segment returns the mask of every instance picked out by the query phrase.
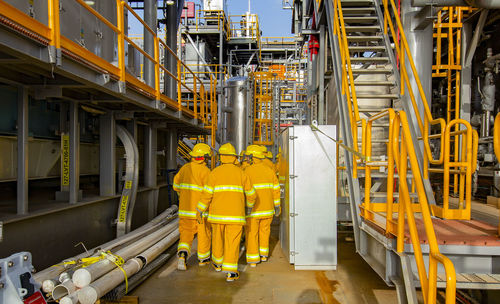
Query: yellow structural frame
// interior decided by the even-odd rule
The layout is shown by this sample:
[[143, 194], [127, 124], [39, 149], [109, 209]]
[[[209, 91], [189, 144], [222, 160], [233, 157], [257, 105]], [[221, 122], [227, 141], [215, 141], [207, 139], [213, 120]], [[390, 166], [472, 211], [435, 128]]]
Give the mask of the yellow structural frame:
[[275, 127], [273, 124], [273, 85], [274, 77], [272, 73], [268, 72], [256, 72], [253, 74], [254, 82], [254, 115], [253, 138], [253, 143], [263, 145], [272, 145], [274, 141], [273, 136], [273, 128]]
[[[25, 14], [16, 8], [2, 0], [0, 0], [0, 14], [4, 17], [9, 19], [20, 26], [37, 35], [51, 46], [62, 50], [63, 54], [76, 58], [103, 72], [110, 74], [111, 78], [122, 82], [132, 89], [144, 95], [162, 102], [167, 106], [188, 116], [207, 124], [209, 115], [207, 109], [212, 107], [213, 100], [207, 99], [207, 92], [212, 92], [214, 88], [207, 90], [197, 76], [177, 56], [167, 45], [142, 19], [125, 1], [116, 0], [116, 16], [117, 24], [115, 25], [82, 0], [75, 0], [82, 8], [89, 12], [105, 25], [115, 32], [117, 36], [118, 60], [118, 65], [116, 66], [101, 58], [85, 48], [60, 34], [59, 0], [48, 0], [48, 25], [43, 24]], [[148, 60], [154, 63], [155, 74], [154, 85], [150, 86], [134, 76], [126, 72], [125, 59], [125, 41], [136, 49]], [[188, 88], [194, 96], [193, 100], [184, 100], [179, 92], [176, 101], [163, 94], [160, 89], [160, 76], [162, 72], [176, 80], [179, 89], [182, 86], [186, 87], [185, 83], [181, 81], [181, 66], [198, 82], [194, 89]], [[154, 54], [150, 55], [134, 43], [133, 39], [124, 34], [124, 10], [132, 14], [154, 38]], [[161, 47], [175, 59], [178, 67], [177, 71], [169, 71], [161, 62], [159, 56]]]

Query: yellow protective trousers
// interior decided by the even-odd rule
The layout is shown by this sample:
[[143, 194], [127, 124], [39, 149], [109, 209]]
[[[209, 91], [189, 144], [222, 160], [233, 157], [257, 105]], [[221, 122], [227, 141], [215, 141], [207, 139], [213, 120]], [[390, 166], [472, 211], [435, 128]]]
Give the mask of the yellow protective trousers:
[[246, 255], [247, 263], [260, 263], [260, 256], [268, 257], [269, 253], [269, 241], [271, 225], [273, 218], [247, 218], [246, 235]]
[[186, 251], [190, 256], [192, 243], [194, 238], [197, 233], [198, 235], [198, 259], [201, 260], [208, 258], [210, 255], [211, 235], [209, 226], [210, 224], [206, 222], [206, 218], [204, 218], [204, 222], [202, 224], [198, 224], [196, 219], [180, 218], [179, 221], [179, 228], [180, 238], [178, 246], [178, 252], [182, 251]]
[[211, 230], [210, 228], [211, 224], [207, 222], [207, 218], [203, 216], [203, 220], [202, 224], [198, 224], [198, 259], [201, 261], [210, 258], [211, 248]]
[[216, 224], [212, 223], [212, 260], [216, 265], [221, 266], [222, 264], [222, 270], [226, 272], [238, 272], [238, 263], [240, 247], [240, 243], [242, 234], [243, 225], [225, 224]]

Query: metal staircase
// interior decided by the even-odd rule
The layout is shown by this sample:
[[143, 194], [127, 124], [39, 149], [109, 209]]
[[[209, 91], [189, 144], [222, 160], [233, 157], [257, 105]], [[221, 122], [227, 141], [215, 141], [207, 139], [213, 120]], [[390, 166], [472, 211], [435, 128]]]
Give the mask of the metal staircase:
[[[432, 118], [405, 36], [403, 27], [393, 0], [330, 0], [324, 2], [328, 24], [330, 45], [334, 66], [333, 79], [336, 83], [342, 141], [351, 148], [344, 158], [348, 177], [349, 195], [357, 251], [388, 284], [396, 286], [400, 303], [417, 303], [416, 288], [420, 286], [425, 303], [436, 303], [437, 288], [445, 288], [444, 297], [447, 303], [455, 303], [456, 288], [496, 289], [500, 286], [494, 269], [478, 269], [468, 263], [452, 264], [460, 259], [459, 250], [474, 262], [486, 257], [492, 262], [496, 254], [480, 253], [471, 236], [470, 244], [464, 242], [451, 249], [447, 245], [443, 231], [464, 224], [458, 220], [470, 220], [470, 180], [476, 165], [477, 135], [468, 122], [460, 119], [455, 119], [447, 123], [443, 118]], [[443, 204], [437, 205], [429, 180], [429, 173], [442, 174], [444, 187]], [[459, 175], [460, 183], [459, 208], [450, 209], [449, 200], [450, 177], [454, 174]], [[430, 139], [440, 140], [439, 158], [434, 160], [430, 145]], [[463, 147], [452, 147], [451, 137], [462, 141]], [[417, 87], [410, 85], [410, 77], [415, 80]], [[451, 156], [456, 152], [460, 155], [460, 160]], [[471, 283], [464, 285], [464, 277]], [[473, 221], [467, 221], [468, 225], [478, 223]], [[497, 238], [488, 231], [488, 237]], [[441, 250], [446, 250], [446, 256], [441, 254]]]

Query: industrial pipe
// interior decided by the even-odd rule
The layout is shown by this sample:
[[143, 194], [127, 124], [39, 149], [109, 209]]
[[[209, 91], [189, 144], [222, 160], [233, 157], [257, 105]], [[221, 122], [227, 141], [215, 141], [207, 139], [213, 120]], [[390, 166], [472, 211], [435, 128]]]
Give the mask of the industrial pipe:
[[77, 294], [76, 292], [72, 294], [64, 297], [59, 301], [59, 304], [77, 304], [78, 302], [78, 292]]
[[[88, 286], [81, 289], [78, 294], [78, 299], [81, 304], [92, 304], [122, 282], [124, 281], [124, 272], [120, 269], [114, 269], [114, 270], [105, 275]], [[127, 277], [130, 277], [140, 271], [147, 263], [147, 261], [152, 261], [178, 240], [179, 236], [178, 230], [174, 230], [174, 231], [136, 257], [127, 261], [122, 267], [125, 272]]]
[[479, 8], [492, 9], [496, 9], [500, 8], [500, 0], [435, 0], [431, 1], [425, 0], [412, 0], [412, 6], [417, 7], [421, 7], [429, 5], [431, 2], [433, 6], [470, 6]]
[[[166, 226], [151, 234], [128, 246], [115, 252], [116, 255], [121, 257], [125, 261], [140, 253], [143, 248], [148, 248], [157, 242], [157, 240], [169, 234], [173, 231], [177, 229], [179, 220], [177, 219]], [[114, 269], [116, 266], [113, 262], [108, 259], [104, 259], [87, 267], [76, 270], [72, 278], [76, 287], [83, 288], [95, 280]]]
[[[175, 205], [164, 211], [156, 217], [153, 220], [129, 233], [105, 243], [98, 247], [91, 249], [90, 252], [94, 253], [99, 248], [106, 251], [108, 250], [112, 250], [117, 247], [140, 238], [149, 233], [157, 229], [157, 227], [167, 223], [173, 219], [173, 216], [179, 208]], [[42, 290], [45, 292], [51, 292], [57, 283], [57, 277], [63, 272], [74, 266], [64, 266], [59, 267], [50, 267], [34, 274], [33, 278], [38, 284], [42, 285]], [[83, 253], [63, 261], [76, 260], [89, 256], [86, 252]], [[48, 282], [52, 280], [54, 282]]]

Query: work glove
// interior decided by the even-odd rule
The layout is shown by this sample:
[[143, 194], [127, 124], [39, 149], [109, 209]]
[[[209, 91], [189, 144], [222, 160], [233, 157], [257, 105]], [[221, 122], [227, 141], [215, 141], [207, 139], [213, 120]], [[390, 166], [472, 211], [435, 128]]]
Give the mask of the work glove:
[[274, 213], [275, 217], [279, 217], [281, 213], [281, 207], [279, 206], [275, 206], [274, 211]]
[[246, 211], [246, 215], [249, 216], [250, 215], [252, 211], [252, 207], [247, 207], [245, 209]]
[[198, 209], [196, 212], [196, 217], [198, 224], [202, 224], [203, 222], [202, 214]]

